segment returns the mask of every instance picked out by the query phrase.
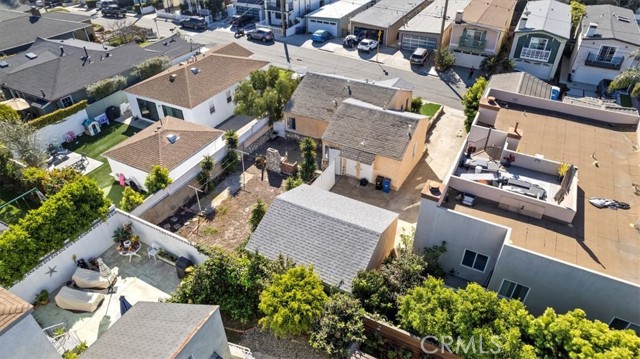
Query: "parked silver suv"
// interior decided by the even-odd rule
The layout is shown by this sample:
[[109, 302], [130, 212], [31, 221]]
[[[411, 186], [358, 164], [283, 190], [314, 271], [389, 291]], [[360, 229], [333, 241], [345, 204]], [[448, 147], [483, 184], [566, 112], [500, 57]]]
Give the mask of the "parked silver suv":
[[263, 42], [270, 41], [274, 40], [274, 33], [270, 29], [264, 28], [256, 28], [256, 29], [249, 31], [246, 33], [247, 37], [247, 40], [253, 40], [251, 39], [260, 40]]

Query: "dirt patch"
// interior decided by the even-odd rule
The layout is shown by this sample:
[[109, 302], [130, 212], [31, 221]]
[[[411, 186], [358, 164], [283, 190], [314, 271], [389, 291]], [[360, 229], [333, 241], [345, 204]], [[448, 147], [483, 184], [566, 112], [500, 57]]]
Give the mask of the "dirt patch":
[[308, 343], [308, 338], [304, 337], [297, 337], [281, 339], [277, 338], [267, 331], [262, 331], [256, 328], [248, 331], [241, 336], [237, 344], [250, 348], [256, 358], [264, 358], [268, 356], [269, 358], [290, 359], [328, 359], [329, 356], [321, 352], [314, 351]]
[[212, 218], [200, 218], [197, 232], [198, 218], [191, 220], [178, 231], [179, 235], [193, 242], [211, 245], [218, 245], [226, 249], [233, 250], [241, 246], [250, 235], [248, 222], [251, 214], [251, 208], [260, 197], [268, 206], [283, 190], [285, 177], [277, 174], [265, 171], [263, 180], [261, 180], [261, 170], [252, 165], [246, 171], [254, 176], [245, 184], [245, 188], [230, 196], [216, 208]]

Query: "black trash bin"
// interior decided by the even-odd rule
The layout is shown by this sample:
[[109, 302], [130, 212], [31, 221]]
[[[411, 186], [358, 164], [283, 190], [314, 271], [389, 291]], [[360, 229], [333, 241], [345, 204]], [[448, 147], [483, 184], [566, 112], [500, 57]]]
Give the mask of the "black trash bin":
[[176, 261], [175, 264], [177, 275], [179, 279], [183, 279], [186, 275], [186, 268], [193, 266], [193, 262], [187, 258], [183, 257], [179, 257]]
[[375, 180], [375, 189], [377, 190], [381, 190], [383, 189], [383, 185], [384, 177], [382, 176], [377, 176]]

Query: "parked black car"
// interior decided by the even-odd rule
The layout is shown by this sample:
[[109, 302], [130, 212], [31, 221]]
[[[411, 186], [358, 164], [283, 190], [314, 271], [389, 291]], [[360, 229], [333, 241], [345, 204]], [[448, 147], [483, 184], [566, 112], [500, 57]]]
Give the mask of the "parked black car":
[[344, 38], [343, 43], [343, 47], [348, 48], [352, 48], [356, 47], [360, 40], [356, 35], [348, 35]]
[[204, 18], [198, 17], [191, 17], [191, 18], [183, 20], [180, 21], [180, 26], [184, 28], [191, 28], [196, 30], [205, 29], [207, 28], [207, 23]]
[[253, 16], [246, 14], [242, 14], [244, 15], [234, 15], [231, 20], [231, 25], [237, 27], [244, 27], [249, 24], [253, 23], [257, 21]]
[[108, 17], [125, 18], [126, 16], [127, 10], [119, 7], [120, 6], [114, 5], [109, 5], [108, 7], [101, 10], [103, 17]]

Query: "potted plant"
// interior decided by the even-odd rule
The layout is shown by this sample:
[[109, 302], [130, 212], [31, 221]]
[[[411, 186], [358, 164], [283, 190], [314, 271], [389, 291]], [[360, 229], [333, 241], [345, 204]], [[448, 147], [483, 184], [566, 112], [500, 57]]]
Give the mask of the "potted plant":
[[130, 250], [134, 250], [138, 248], [140, 244], [140, 240], [138, 235], [131, 235], [129, 239], [131, 242]]
[[35, 300], [35, 305], [44, 305], [48, 304], [49, 298], [49, 292], [45, 289], [43, 289], [36, 295]]
[[66, 332], [66, 331], [64, 327], [55, 328], [53, 332], [54, 338], [57, 337], [64, 335]]
[[559, 181], [562, 182], [564, 177], [567, 173], [570, 167], [570, 164], [566, 163], [562, 163], [558, 168], [557, 173], [558, 171]]

